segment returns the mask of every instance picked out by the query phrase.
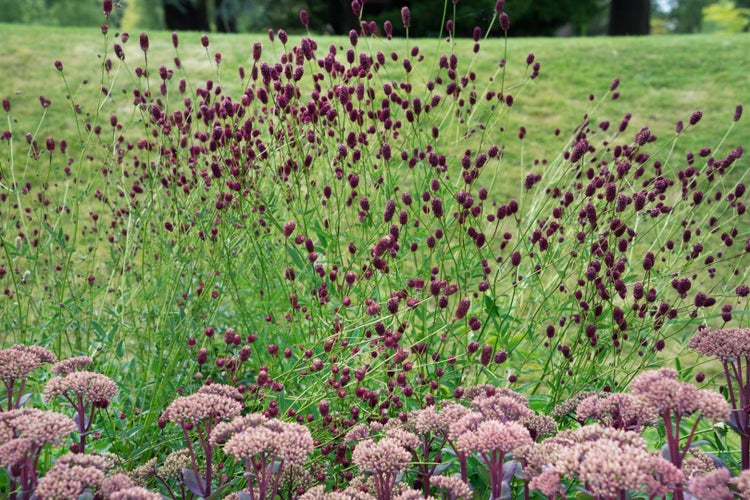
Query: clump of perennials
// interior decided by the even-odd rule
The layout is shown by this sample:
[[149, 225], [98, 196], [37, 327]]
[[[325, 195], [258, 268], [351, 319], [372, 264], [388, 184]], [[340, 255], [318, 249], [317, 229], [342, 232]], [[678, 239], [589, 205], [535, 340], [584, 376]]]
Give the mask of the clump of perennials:
[[[583, 488], [592, 497], [744, 495], [747, 472], [732, 478], [718, 460], [696, 446], [696, 436], [725, 419], [741, 436], [741, 469], [750, 469], [744, 317], [750, 288], [743, 282], [750, 242], [746, 227], [746, 187], [738, 170], [744, 151], [729, 140], [678, 154], [683, 136], [704, 125], [702, 111], [687, 110], [669, 134], [635, 125], [631, 112], [606, 120], [607, 108], [620, 105], [620, 80], [615, 78], [581, 123], [559, 132], [560, 154], [527, 162], [519, 152], [538, 128], [517, 121], [514, 111], [542, 70], [542, 56], [509, 52], [511, 21], [501, 1], [495, 3], [486, 32], [477, 26], [470, 41], [453, 37], [461, 13], [449, 15], [434, 51], [407, 35], [418, 21], [405, 6], [397, 22], [370, 22], [366, 3], [352, 1], [358, 24], [339, 42], [320, 46], [309, 34], [310, 12], [299, 13], [305, 36], [271, 29], [267, 41], [248, 44], [247, 62], [233, 74], [208, 34], [199, 39], [213, 75], [204, 81], [191, 76], [178, 33], [170, 37], [175, 57], [164, 60], [147, 33], [132, 38], [109, 27], [113, 3], [104, 1], [102, 83], [94, 99], [74, 91], [65, 61], [55, 61], [75, 114], [74, 137], [17, 140], [18, 130], [4, 131], [1, 146], [10, 148], [12, 181], [4, 182], [0, 200], [9, 225], [0, 271], [7, 306], [0, 309], [11, 342], [36, 343], [0, 349], [0, 376], [5, 386], [0, 417], [0, 458], [9, 492], [19, 498], [89, 494], [106, 498], [148, 498], [157, 491], [173, 498], [235, 494], [240, 498], [494, 498], [536, 490], [553, 499]], [[685, 383], [674, 369], [651, 370], [679, 348], [672, 340], [698, 331], [690, 347], [722, 362], [729, 397]], [[656, 426], [665, 448], [657, 457], [641, 433]], [[497, 61], [490, 72], [470, 53], [491, 52]], [[10, 127], [18, 127], [10, 97], [1, 101]], [[104, 449], [119, 456], [116, 467], [99, 461]], [[57, 102], [41, 96], [44, 114], [57, 112]], [[19, 161], [44, 162], [44, 168], [19, 168]], [[90, 353], [95, 345], [99, 372], [90, 357], [60, 355]], [[737, 106], [729, 128], [742, 118]], [[49, 378], [39, 367], [53, 365]]]

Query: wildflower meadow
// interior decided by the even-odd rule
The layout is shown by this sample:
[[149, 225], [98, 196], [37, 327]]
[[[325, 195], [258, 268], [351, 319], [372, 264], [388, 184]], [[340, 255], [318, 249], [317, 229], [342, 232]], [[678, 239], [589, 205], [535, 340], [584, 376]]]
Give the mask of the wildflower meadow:
[[[727, 101], [722, 109], [690, 109], [657, 133], [622, 105], [628, 74], [615, 74], [580, 103], [580, 120], [551, 132], [561, 147], [543, 153], [526, 149], [527, 136], [547, 117], [527, 114], [524, 104], [545, 72], [545, 60], [514, 50], [513, 25], [501, 0], [491, 2], [487, 25], [475, 27], [471, 38], [454, 38], [462, 3], [441, 1], [432, 20], [413, 20], [409, 8], [383, 25], [368, 20], [367, 2], [350, 2], [360, 25], [345, 37], [318, 37], [307, 31], [310, 16], [302, 9], [297, 26], [254, 37], [239, 59], [226, 57], [208, 34], [119, 33], [109, 26], [114, 3], [103, 0], [99, 46], [91, 48], [98, 81], [84, 80], [68, 69], [79, 56], [59, 46], [59, 59], [46, 62], [66, 97], [3, 95], [0, 129], [0, 289], [0, 498], [21, 499], [487, 499], [750, 499], [750, 230], [747, 163], [737, 139], [743, 126], [742, 103]], [[704, 145], [691, 142], [705, 122], [704, 112], [724, 117], [722, 128], [703, 131]], [[412, 22], [435, 23], [435, 40], [408, 37]]]

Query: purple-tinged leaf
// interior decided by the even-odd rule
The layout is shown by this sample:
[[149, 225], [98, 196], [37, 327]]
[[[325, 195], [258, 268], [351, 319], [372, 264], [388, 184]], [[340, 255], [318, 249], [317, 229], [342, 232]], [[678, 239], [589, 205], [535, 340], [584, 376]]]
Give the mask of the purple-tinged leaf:
[[16, 407], [19, 408], [23, 406], [28, 402], [31, 397], [31, 393], [25, 393], [16, 403]]
[[200, 497], [204, 497], [206, 492], [206, 488], [205, 481], [200, 475], [196, 474], [194, 470], [187, 468], [183, 468], [182, 473], [185, 484], [192, 493]]
[[510, 483], [514, 477], [520, 477], [521, 471], [521, 463], [514, 460], [512, 460], [507, 462], [503, 463], [502, 474], [502, 479], [503, 483]]
[[451, 467], [452, 463], [448, 462], [444, 462], [436, 465], [432, 473], [433, 476], [437, 476], [441, 475], [447, 470]]

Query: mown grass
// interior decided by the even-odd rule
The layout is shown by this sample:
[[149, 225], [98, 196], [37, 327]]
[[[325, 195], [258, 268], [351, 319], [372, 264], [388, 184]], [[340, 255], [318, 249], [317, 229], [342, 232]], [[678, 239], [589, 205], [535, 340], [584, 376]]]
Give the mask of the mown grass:
[[[533, 52], [542, 64], [540, 78], [523, 88], [523, 98], [518, 99], [504, 126], [506, 148], [502, 183], [497, 186], [502, 196], [512, 196], [520, 186], [525, 172], [534, 168], [534, 160], [553, 159], [568, 142], [574, 124], [580, 123], [615, 77], [621, 78], [620, 97], [616, 103], [600, 106], [590, 114], [591, 123], [609, 119], [615, 126], [626, 111], [633, 114], [630, 127], [634, 131], [647, 124], [657, 136], [671, 134], [677, 119], [686, 120], [694, 110], [701, 109], [705, 115], [700, 127], [679, 142], [673, 154], [681, 160], [688, 151], [710, 144], [718, 130], [724, 130], [731, 119], [733, 104], [750, 102], [750, 87], [743, 61], [750, 50], [750, 34], [735, 35], [659, 36], [632, 38], [541, 38], [508, 40], [508, 81], [511, 85], [522, 76], [526, 54]], [[77, 102], [94, 101], [85, 97], [99, 93], [103, 47], [100, 33], [95, 29], [2, 25], [0, 29], [0, 65], [4, 76], [0, 81], [0, 96], [11, 98], [15, 116], [24, 120], [14, 126], [16, 131], [35, 131], [42, 111], [37, 98], [40, 94], [51, 99], [55, 108], [67, 106], [66, 91], [52, 63], [57, 59], [63, 62], [71, 90], [78, 93]], [[211, 34], [210, 56], [199, 44], [199, 33], [184, 33], [180, 55], [185, 71], [194, 82], [217, 77], [216, 68], [210, 70], [208, 61], [216, 51], [224, 57], [217, 74], [223, 87], [236, 90], [240, 84], [236, 71], [237, 65], [249, 65], [253, 41], [268, 42], [265, 34]], [[472, 68], [478, 75], [492, 75], [504, 53], [504, 41], [495, 36], [484, 40]], [[410, 40], [411, 45], [420, 45], [425, 56], [419, 75], [423, 77], [435, 68], [437, 54], [450, 51], [448, 43], [431, 40]], [[55, 112], [45, 119], [37, 133], [37, 137], [54, 136], [71, 127], [72, 114]], [[151, 32], [152, 53], [162, 54], [156, 63], [170, 65], [171, 41], [168, 32]], [[130, 69], [143, 64], [135, 32], [124, 47]], [[362, 40], [375, 50], [403, 52], [406, 41]], [[740, 127], [733, 134], [727, 148], [750, 143], [750, 128]], [[342, 37], [315, 36], [321, 52], [329, 45], [348, 46], [348, 41]], [[527, 132], [522, 144], [517, 137], [521, 125]], [[462, 144], [456, 144], [457, 155], [463, 152]], [[471, 44], [461, 44], [459, 50], [468, 50]], [[83, 107], [83, 115], [97, 111]], [[472, 59], [468, 51], [462, 61]], [[590, 94], [596, 99], [589, 104]]]

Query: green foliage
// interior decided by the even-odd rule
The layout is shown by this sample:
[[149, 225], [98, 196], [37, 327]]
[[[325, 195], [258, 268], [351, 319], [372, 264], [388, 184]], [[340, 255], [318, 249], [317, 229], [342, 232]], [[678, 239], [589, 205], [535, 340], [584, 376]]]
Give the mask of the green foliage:
[[147, 0], [129, 0], [123, 9], [121, 28], [126, 31], [133, 30], [155, 30], [164, 29], [164, 12], [162, 2]]
[[729, 34], [742, 32], [747, 30], [750, 25], [750, 8], [738, 8], [733, 1], [723, 1], [703, 7], [702, 11], [703, 17], [703, 31], [709, 33]]
[[[28, 0], [23, 2], [6, 0], [0, 0], [0, 22], [28, 24], [36, 24], [52, 26], [86, 26], [90, 27], [100, 25], [102, 21], [101, 8], [101, 0]], [[119, 25], [123, 9], [119, 8], [114, 10], [109, 24], [115, 26]], [[159, 2], [153, 3], [160, 6]]]
[[701, 32], [701, 28], [703, 19], [703, 9], [712, 2], [709, 0], [680, 0], [669, 14], [673, 24], [672, 31], [679, 33], [696, 33]]

